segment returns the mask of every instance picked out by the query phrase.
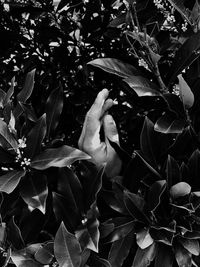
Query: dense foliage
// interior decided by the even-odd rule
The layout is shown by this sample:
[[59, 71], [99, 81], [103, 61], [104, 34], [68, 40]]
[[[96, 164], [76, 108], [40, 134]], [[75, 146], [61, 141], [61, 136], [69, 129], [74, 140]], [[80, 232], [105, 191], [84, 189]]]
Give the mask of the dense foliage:
[[[0, 266], [35, 267], [41, 266], [80, 267], [94, 266], [119, 267], [124, 266], [140, 267], [153, 266], [157, 267], [192, 266], [200, 266], [200, 185], [199, 181], [200, 169], [200, 111], [199, 98], [200, 12], [200, 4], [198, 0], [144, 0], [108, 0], [14, 1], [0, 2], [0, 31], [4, 41], [0, 42], [0, 169]], [[108, 179], [104, 171], [105, 166], [98, 168], [89, 161], [90, 156], [76, 148], [85, 114], [99, 91], [105, 87], [108, 88], [111, 96], [117, 104], [110, 110], [119, 128], [121, 147], [111, 142], [124, 164], [119, 176]]]

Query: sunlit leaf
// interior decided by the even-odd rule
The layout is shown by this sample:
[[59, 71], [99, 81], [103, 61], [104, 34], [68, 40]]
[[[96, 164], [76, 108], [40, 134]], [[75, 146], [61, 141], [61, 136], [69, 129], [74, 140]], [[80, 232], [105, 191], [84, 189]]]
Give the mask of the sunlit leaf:
[[16, 149], [18, 145], [17, 142], [9, 130], [9, 129], [6, 123], [1, 119], [0, 120], [0, 144], [4, 149], [8, 148], [6, 149], [11, 149], [15, 150]]
[[191, 108], [193, 106], [194, 102], [194, 95], [191, 90], [190, 88], [183, 77], [182, 77], [181, 73], [180, 75], [178, 75], [179, 84], [180, 96], [185, 107], [187, 108]]
[[180, 238], [179, 241], [184, 248], [189, 252], [194, 255], [197, 256], [200, 254], [200, 247], [199, 242], [198, 240], [192, 239]]
[[26, 255], [26, 250], [21, 250], [19, 251], [12, 251], [11, 254], [11, 258], [16, 267], [41, 267], [44, 265], [42, 265], [34, 260], [34, 259], [27, 254]]
[[153, 261], [156, 255], [156, 245], [154, 242], [153, 244], [145, 249], [138, 248], [133, 262], [132, 267], [146, 267], [150, 265], [151, 261]]
[[10, 194], [17, 186], [21, 178], [25, 175], [26, 171], [22, 170], [19, 171], [15, 170], [14, 171], [10, 171], [4, 175], [2, 176], [0, 176], [0, 191], [5, 192], [8, 194]]
[[90, 159], [90, 156], [83, 152], [75, 148], [65, 145], [60, 147], [47, 149], [43, 152], [42, 151], [39, 155], [35, 156], [31, 162], [31, 167], [35, 169], [42, 170], [52, 167], [65, 167], [70, 165], [76, 161], [79, 160], [83, 160]]
[[99, 58], [88, 62], [88, 64], [99, 68], [109, 73], [114, 74], [120, 77], [124, 78], [128, 78], [129, 76], [136, 75], [138, 74], [138, 70], [137, 70], [131, 65], [120, 60], [113, 58]]
[[188, 184], [184, 182], [180, 182], [174, 185], [170, 188], [170, 194], [174, 199], [190, 194], [191, 190], [191, 186]]
[[175, 251], [175, 257], [179, 267], [183, 267], [188, 266], [188, 267], [192, 266], [192, 260], [191, 253], [186, 250], [185, 248], [180, 245], [177, 244], [174, 249]]
[[138, 245], [141, 249], [144, 249], [148, 247], [153, 244], [154, 241], [149, 233], [149, 230], [144, 229], [136, 233], [136, 241]]
[[26, 177], [21, 185], [20, 192], [21, 195], [25, 202], [34, 209], [39, 209], [44, 215], [46, 211], [46, 201], [48, 194], [47, 180], [45, 175], [44, 174], [36, 173], [35, 175], [33, 174], [27, 174]]
[[125, 82], [134, 90], [139, 97], [144, 96], [160, 96], [161, 94], [159, 92], [157, 87], [145, 78], [141, 76], [133, 76], [132, 74], [132, 76], [123, 80]]
[[68, 232], [64, 225], [64, 223], [62, 222], [56, 234], [54, 244], [54, 251], [56, 259], [59, 263], [59, 267], [79, 267], [81, 264], [81, 248], [79, 243], [75, 236]]

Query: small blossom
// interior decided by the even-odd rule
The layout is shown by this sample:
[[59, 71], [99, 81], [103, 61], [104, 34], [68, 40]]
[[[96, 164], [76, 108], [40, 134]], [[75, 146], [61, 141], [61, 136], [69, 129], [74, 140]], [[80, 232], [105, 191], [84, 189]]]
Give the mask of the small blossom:
[[23, 139], [18, 139], [18, 147], [21, 148], [25, 148], [27, 146], [26, 143], [26, 138], [21, 138]]
[[138, 60], [139, 67], [140, 66], [141, 66], [148, 70], [149, 70], [149, 68], [147, 62], [143, 59], [142, 58]]

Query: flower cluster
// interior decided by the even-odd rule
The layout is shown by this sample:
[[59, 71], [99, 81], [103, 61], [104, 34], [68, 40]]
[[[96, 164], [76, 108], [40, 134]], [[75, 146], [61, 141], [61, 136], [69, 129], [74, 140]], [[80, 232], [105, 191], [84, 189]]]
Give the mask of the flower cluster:
[[24, 168], [22, 169], [26, 169], [26, 167], [30, 165], [30, 161], [31, 161], [30, 159], [23, 156], [24, 152], [23, 149], [26, 148], [27, 144], [26, 146], [26, 138], [21, 138], [23, 139], [18, 139], [18, 147], [16, 151], [17, 154], [15, 158], [15, 161], [20, 163], [20, 166]]

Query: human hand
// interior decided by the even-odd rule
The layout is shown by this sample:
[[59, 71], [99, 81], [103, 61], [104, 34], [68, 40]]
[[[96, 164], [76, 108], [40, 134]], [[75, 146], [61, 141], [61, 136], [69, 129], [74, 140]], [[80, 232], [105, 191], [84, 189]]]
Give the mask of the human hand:
[[[110, 146], [109, 140], [118, 144], [119, 144], [119, 137], [116, 125], [114, 120], [112, 116], [108, 114], [108, 110], [115, 104], [112, 99], [108, 98], [109, 93], [107, 89], [103, 89], [103, 90], [99, 92], [96, 99], [94, 103], [86, 115], [81, 135], [78, 142], [79, 148], [87, 153], [91, 156], [94, 163], [98, 166], [102, 165], [102, 164], [106, 163], [106, 168], [105, 170], [108, 177], [114, 177], [120, 173], [122, 163], [117, 154], [111, 145]], [[100, 138], [100, 131], [101, 127], [103, 127], [105, 139], [103, 142]]]

